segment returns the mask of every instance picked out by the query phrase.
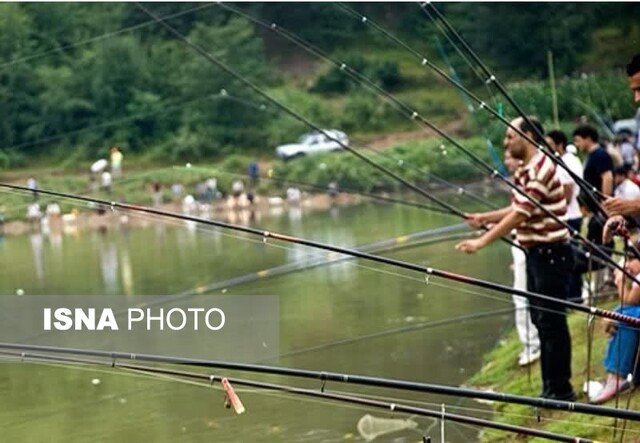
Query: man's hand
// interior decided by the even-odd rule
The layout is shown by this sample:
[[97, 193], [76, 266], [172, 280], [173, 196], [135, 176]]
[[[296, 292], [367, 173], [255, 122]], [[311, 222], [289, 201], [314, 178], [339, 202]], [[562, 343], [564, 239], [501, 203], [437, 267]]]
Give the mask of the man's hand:
[[478, 229], [482, 227], [487, 223], [485, 223], [484, 214], [482, 213], [467, 213], [465, 214], [467, 222], [471, 227]]
[[624, 224], [625, 222], [623, 215], [616, 215], [609, 218], [606, 222], [604, 226], [603, 233], [603, 244], [606, 244], [612, 241], [613, 237], [615, 233], [611, 226], [615, 226], [617, 224]]
[[604, 322], [604, 331], [607, 335], [612, 336], [615, 334], [616, 330], [617, 322], [613, 320], [609, 319], [605, 319]]
[[626, 216], [627, 215], [640, 215], [640, 198], [628, 199], [617, 197], [611, 197], [604, 200], [603, 205], [609, 216], [620, 215]]
[[469, 254], [473, 254], [486, 245], [484, 243], [481, 237], [477, 239], [466, 240], [461, 242], [456, 245], [455, 248], [460, 251], [465, 252]]
[[633, 275], [636, 275], [640, 273], [640, 260], [634, 258], [628, 261], [625, 268], [626, 269]]

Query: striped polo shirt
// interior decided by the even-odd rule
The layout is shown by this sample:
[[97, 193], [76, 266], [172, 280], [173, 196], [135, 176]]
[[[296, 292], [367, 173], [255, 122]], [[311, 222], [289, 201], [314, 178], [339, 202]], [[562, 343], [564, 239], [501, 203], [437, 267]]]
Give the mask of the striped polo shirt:
[[[517, 170], [514, 177], [516, 185], [545, 208], [559, 218], [563, 219], [567, 209], [563, 187], [556, 172], [556, 165], [545, 155], [539, 151], [526, 165], [522, 164]], [[537, 207], [528, 199], [514, 189], [512, 193], [512, 209], [524, 215], [528, 218], [516, 227], [517, 240], [525, 249], [544, 243], [551, 243], [568, 240], [569, 236], [568, 230], [541, 209]]]

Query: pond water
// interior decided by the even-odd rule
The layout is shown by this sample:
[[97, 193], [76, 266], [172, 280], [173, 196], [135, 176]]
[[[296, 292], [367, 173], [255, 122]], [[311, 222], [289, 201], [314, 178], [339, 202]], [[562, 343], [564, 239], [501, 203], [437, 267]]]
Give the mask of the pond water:
[[[279, 300], [279, 357], [264, 364], [394, 378], [456, 386], [480, 368], [482, 355], [492, 347], [512, 318], [509, 313], [404, 332], [392, 332], [411, 325], [511, 307], [511, 298], [434, 278], [426, 285], [423, 275], [359, 259], [224, 288], [226, 294], [276, 295]], [[248, 411], [239, 417], [223, 407], [223, 394], [216, 389], [104, 368], [55, 366], [31, 363], [8, 363], [0, 365], [0, 436], [2, 441], [63, 442], [208, 442], [212, 441], [265, 442], [275, 441], [310, 442], [366, 441], [358, 434], [357, 423], [366, 413], [379, 418], [409, 418], [402, 414], [339, 403], [237, 388]], [[142, 229], [116, 226], [73, 234], [54, 233], [4, 237], [0, 243], [0, 294], [13, 298], [19, 288], [27, 295], [119, 295], [133, 297], [154, 294], [172, 294], [280, 265], [328, 255], [307, 247], [276, 242], [192, 224], [159, 222]], [[456, 218], [409, 207], [371, 203], [319, 212], [296, 209], [249, 221], [254, 226], [341, 246], [350, 247], [460, 222]], [[386, 256], [508, 284], [511, 280], [509, 248], [502, 244], [494, 245], [473, 258], [454, 251], [452, 240], [431, 245], [386, 252]], [[433, 395], [374, 389], [330, 382], [326, 389], [416, 401], [418, 405], [439, 410], [441, 403], [483, 409], [478, 403]], [[440, 426], [430, 419], [412, 417], [417, 429], [384, 434], [374, 441], [420, 442], [423, 431], [438, 439]], [[479, 430], [447, 422], [447, 441], [474, 441]], [[228, 375], [317, 388], [319, 383], [229, 371]], [[388, 335], [367, 337], [388, 330]]]

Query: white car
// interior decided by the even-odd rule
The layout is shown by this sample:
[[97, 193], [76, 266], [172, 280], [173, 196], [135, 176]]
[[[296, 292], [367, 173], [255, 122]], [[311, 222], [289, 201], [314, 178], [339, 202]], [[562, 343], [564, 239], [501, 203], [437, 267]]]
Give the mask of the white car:
[[347, 137], [343, 132], [336, 130], [324, 130], [325, 133], [316, 131], [306, 134], [299, 138], [297, 143], [281, 145], [276, 148], [276, 155], [280, 158], [286, 160], [312, 154], [334, 151], [338, 151], [343, 149], [342, 145], [349, 146], [349, 141]]

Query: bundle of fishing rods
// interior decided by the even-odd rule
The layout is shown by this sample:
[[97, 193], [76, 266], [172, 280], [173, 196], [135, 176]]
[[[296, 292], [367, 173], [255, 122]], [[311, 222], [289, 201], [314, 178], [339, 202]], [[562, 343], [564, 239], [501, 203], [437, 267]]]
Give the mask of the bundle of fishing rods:
[[[414, 382], [310, 370], [189, 359], [174, 357], [6, 343], [0, 343], [2, 354], [24, 361], [44, 361], [66, 364], [95, 364], [153, 374], [169, 375], [202, 381], [205, 385], [220, 382], [224, 379], [233, 384], [351, 403], [403, 413], [420, 415], [557, 441], [586, 442], [591, 440], [486, 420], [396, 403], [390, 403], [363, 396], [332, 393], [327, 390], [327, 382], [346, 383], [489, 400], [603, 416], [624, 420], [640, 421], [640, 413], [592, 405]], [[129, 213], [191, 222], [257, 237], [268, 243], [273, 241], [300, 245], [414, 272], [423, 276], [427, 286], [434, 277], [508, 295], [519, 295], [552, 303], [553, 310], [570, 309], [587, 314], [590, 319], [598, 317], [619, 321], [633, 328], [640, 327], [639, 319], [594, 306], [587, 306], [448, 271], [381, 256], [362, 248], [346, 248], [253, 227], [244, 226], [153, 208], [44, 189], [37, 189], [41, 194]], [[422, 115], [412, 106], [400, 100], [361, 73], [275, 23], [261, 20], [232, 5], [216, 3], [221, 7], [277, 34], [322, 60], [332, 64], [351, 79], [389, 103], [400, 113], [424, 129], [433, 132], [463, 153], [475, 167], [485, 171], [508, 189], [525, 197], [537, 208], [568, 229], [575, 244], [583, 248], [591, 259], [618, 270], [633, 282], [638, 280], [610, 256], [612, 251], [595, 244], [545, 208], [492, 166]], [[229, 75], [275, 108], [341, 145], [343, 149], [432, 203], [434, 207], [414, 202], [408, 204], [444, 213], [466, 220], [467, 214], [441, 198], [409, 181], [362, 152], [335, 139], [318, 125], [288, 106], [275, 99], [260, 87], [199, 45], [195, 44], [169, 24], [168, 20], [181, 14], [159, 17], [145, 5], [136, 5], [153, 20], [127, 29], [134, 29], [154, 23], [161, 26], [195, 52]], [[534, 144], [560, 168], [564, 168], [575, 181], [580, 190], [596, 202], [601, 201], [605, 196], [571, 171], [554, 151], [543, 142], [544, 134], [535, 134], [535, 140], [515, 126], [503, 115], [437, 66], [433, 62], [380, 25], [346, 5], [337, 5], [361, 23], [413, 55], [422, 66], [433, 71], [476, 104], [478, 108]], [[496, 90], [526, 122], [529, 118], [508, 93], [506, 89], [433, 4], [424, 3], [419, 6], [432, 20], [470, 64], [492, 95]], [[320, 388], [301, 388], [222, 376], [219, 371], [233, 370], [314, 379], [321, 383]], [[491, 208], [491, 203], [461, 187], [436, 177], [438, 181]], [[216, 370], [215, 374], [132, 363], [138, 362]], [[31, 188], [0, 182], [0, 188], [13, 192], [32, 193]], [[594, 217], [607, 217], [599, 202]], [[369, 195], [396, 203], [405, 202], [399, 199]], [[503, 242], [519, 247], [506, 237]], [[198, 288], [197, 293], [206, 292], [209, 288]], [[193, 290], [175, 296], [189, 296]]]

